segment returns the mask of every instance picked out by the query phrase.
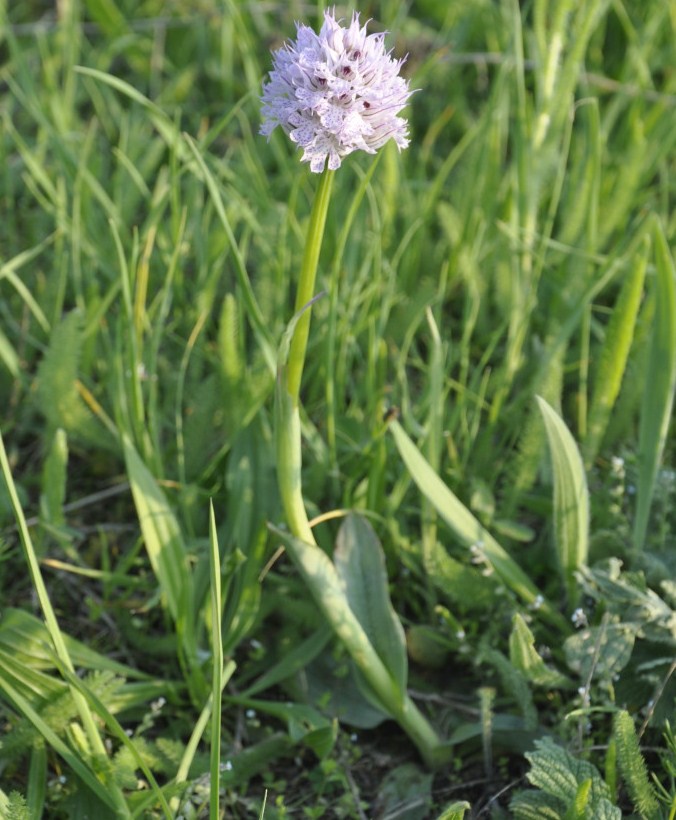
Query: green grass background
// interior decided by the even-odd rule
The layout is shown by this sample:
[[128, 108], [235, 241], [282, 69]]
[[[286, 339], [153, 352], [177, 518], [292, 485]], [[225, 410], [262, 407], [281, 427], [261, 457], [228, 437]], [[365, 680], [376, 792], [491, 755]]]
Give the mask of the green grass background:
[[[317, 24], [323, 4], [218, 1], [16, 0], [0, 3], [0, 422], [6, 455], [0, 498], [0, 696], [5, 732], [0, 749], [2, 811], [14, 789], [26, 798], [29, 816], [173, 816], [188, 792], [197, 817], [214, 811], [219, 773], [223, 816], [258, 816], [265, 786], [271, 791], [265, 816], [368, 816], [388, 794], [365, 775], [356, 785], [351, 774], [381, 740], [350, 740], [350, 729], [379, 723], [355, 683], [346, 684], [340, 733], [321, 709], [336, 680], [352, 681], [347, 659], [332, 644], [306, 591], [266, 526], [281, 523], [271, 434], [275, 352], [290, 315], [315, 182], [284, 134], [259, 138], [259, 95], [271, 52], [294, 34], [294, 20]], [[676, 303], [673, 261], [676, 139], [675, 10], [673, 2], [382, 0], [358, 8], [372, 31], [384, 30], [416, 93], [409, 106], [411, 147], [348, 157], [336, 177], [323, 250], [302, 396], [306, 502], [312, 515], [350, 509], [367, 513], [383, 545], [394, 607], [408, 630], [417, 690], [426, 694], [433, 721], [457, 741], [456, 767], [433, 782], [416, 767], [426, 817], [460, 795], [479, 808], [527, 765], [522, 754], [540, 730], [570, 741], [566, 720], [586, 679], [560, 648], [573, 632], [570, 615], [591, 599], [574, 570], [617, 558], [674, 607], [674, 440], [669, 428], [676, 371]], [[435, 472], [558, 612], [553, 620], [524, 603], [478, 544], [473, 552], [406, 466], [384, 420], [392, 408]], [[519, 667], [507, 647], [514, 615], [523, 616], [569, 682], [540, 700], [514, 684]], [[602, 675], [590, 697], [607, 711], [626, 704], [637, 713], [659, 692], [658, 728], [674, 713], [671, 673], [648, 652], [641, 660], [659, 669], [616, 696]], [[501, 771], [487, 758], [484, 685], [492, 687]], [[397, 735], [378, 779], [414, 757]], [[576, 748], [607, 743], [609, 727], [601, 720]], [[338, 524], [331, 519], [315, 528], [321, 545], [330, 552]], [[206, 728], [223, 686], [222, 735]], [[587, 615], [598, 626], [612, 607], [601, 598]], [[293, 755], [304, 755], [306, 774], [288, 771]], [[465, 793], [452, 790], [457, 778], [481, 782]], [[536, 395], [553, 411], [543, 425]]]

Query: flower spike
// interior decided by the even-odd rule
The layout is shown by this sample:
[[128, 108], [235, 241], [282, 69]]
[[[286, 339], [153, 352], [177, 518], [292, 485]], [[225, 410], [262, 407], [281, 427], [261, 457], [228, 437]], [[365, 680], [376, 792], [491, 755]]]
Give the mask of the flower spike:
[[328, 160], [328, 168], [333, 171], [340, 166], [342, 158], [356, 150], [374, 153], [390, 139], [394, 139], [399, 149], [408, 147], [408, 120], [398, 116], [412, 94], [407, 81], [398, 74], [404, 60], [394, 60], [385, 49], [383, 33], [367, 35], [365, 25], [360, 27], [359, 14], [354, 12], [349, 27], [343, 27], [335, 17], [335, 10], [324, 12], [324, 23], [318, 35], [304, 24], [297, 24], [297, 39], [273, 53], [273, 69], [263, 89], [262, 102], [263, 123], [259, 132], [268, 137], [279, 125], [303, 151], [302, 160], [310, 163], [311, 172], [322, 173]]

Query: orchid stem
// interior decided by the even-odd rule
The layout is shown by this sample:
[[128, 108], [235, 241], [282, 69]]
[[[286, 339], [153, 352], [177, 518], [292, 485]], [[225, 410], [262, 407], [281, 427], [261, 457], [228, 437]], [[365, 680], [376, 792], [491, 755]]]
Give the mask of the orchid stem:
[[298, 407], [300, 389], [309, 335], [311, 312], [308, 306], [314, 295], [317, 268], [324, 232], [334, 175], [333, 171], [326, 169], [321, 174], [311, 213], [296, 297], [295, 308], [296, 313], [303, 311], [298, 320], [291, 344], [287, 366], [286, 387], [294, 407]]

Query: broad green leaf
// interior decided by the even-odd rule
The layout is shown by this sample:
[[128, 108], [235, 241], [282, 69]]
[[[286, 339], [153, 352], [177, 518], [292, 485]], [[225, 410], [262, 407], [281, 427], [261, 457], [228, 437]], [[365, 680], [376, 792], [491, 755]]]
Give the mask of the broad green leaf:
[[676, 385], [676, 272], [668, 244], [659, 220], [655, 218], [653, 224], [656, 272], [656, 278], [654, 294], [655, 312], [646, 379], [643, 391], [639, 437], [639, 473], [637, 485], [637, 501], [633, 532], [633, 546], [637, 551], [643, 548], [648, 527], [649, 516], [657, 473], [662, 456], [670, 423]]
[[550, 621], [568, 630], [568, 626], [560, 615], [545, 601], [535, 585], [521, 568], [444, 483], [422, 455], [417, 447], [395, 419], [389, 426], [400, 454], [418, 488], [433, 505], [463, 545], [481, 552], [504, 584], [518, 594], [526, 603], [533, 604], [537, 602], [540, 612]]
[[603, 347], [598, 358], [598, 365], [588, 423], [588, 432], [583, 445], [585, 463], [588, 468], [593, 461], [604, 436], [612, 410], [618, 395], [626, 367], [642, 296], [648, 257], [648, 245], [645, 241], [638, 252], [620, 292], [607, 328]]
[[334, 562], [338, 575], [342, 580], [350, 607], [364, 629], [371, 643], [402, 692], [407, 688], [408, 668], [404, 630], [390, 600], [384, 554], [376, 535], [368, 521], [361, 516], [352, 514], [347, 517], [340, 528], [334, 553]]
[[542, 397], [536, 397], [545, 426], [551, 458], [554, 481], [554, 503], [553, 507], [555, 542], [558, 566], [571, 605], [577, 599], [577, 585], [574, 575], [575, 571], [587, 564], [589, 527], [589, 497], [583, 463], [574, 440], [564, 422], [552, 407]]
[[372, 693], [383, 710], [394, 717], [404, 706], [405, 691], [401, 691], [398, 682], [393, 677], [372, 645], [364, 627], [352, 610], [342, 581], [329, 557], [316, 545], [307, 543], [271, 526], [270, 530], [283, 542], [311, 592], [316, 603], [372, 688]]

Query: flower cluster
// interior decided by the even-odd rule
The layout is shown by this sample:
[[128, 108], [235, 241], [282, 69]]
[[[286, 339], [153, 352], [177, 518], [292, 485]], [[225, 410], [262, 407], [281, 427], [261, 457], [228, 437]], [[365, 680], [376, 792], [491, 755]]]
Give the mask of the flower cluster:
[[366, 35], [366, 25], [361, 27], [356, 11], [348, 28], [342, 27], [332, 11], [326, 11], [319, 35], [305, 25], [297, 24], [297, 39], [273, 53], [273, 69], [263, 89], [263, 123], [259, 133], [268, 136], [279, 125], [299, 147], [305, 149], [301, 160], [309, 162], [312, 172], [322, 173], [328, 158], [328, 168], [334, 170], [340, 166], [341, 158], [356, 150], [373, 153], [390, 139], [394, 139], [400, 150], [408, 145], [407, 121], [397, 115], [406, 104], [411, 94], [407, 81], [398, 75], [404, 60], [394, 60], [385, 49], [383, 33]]

